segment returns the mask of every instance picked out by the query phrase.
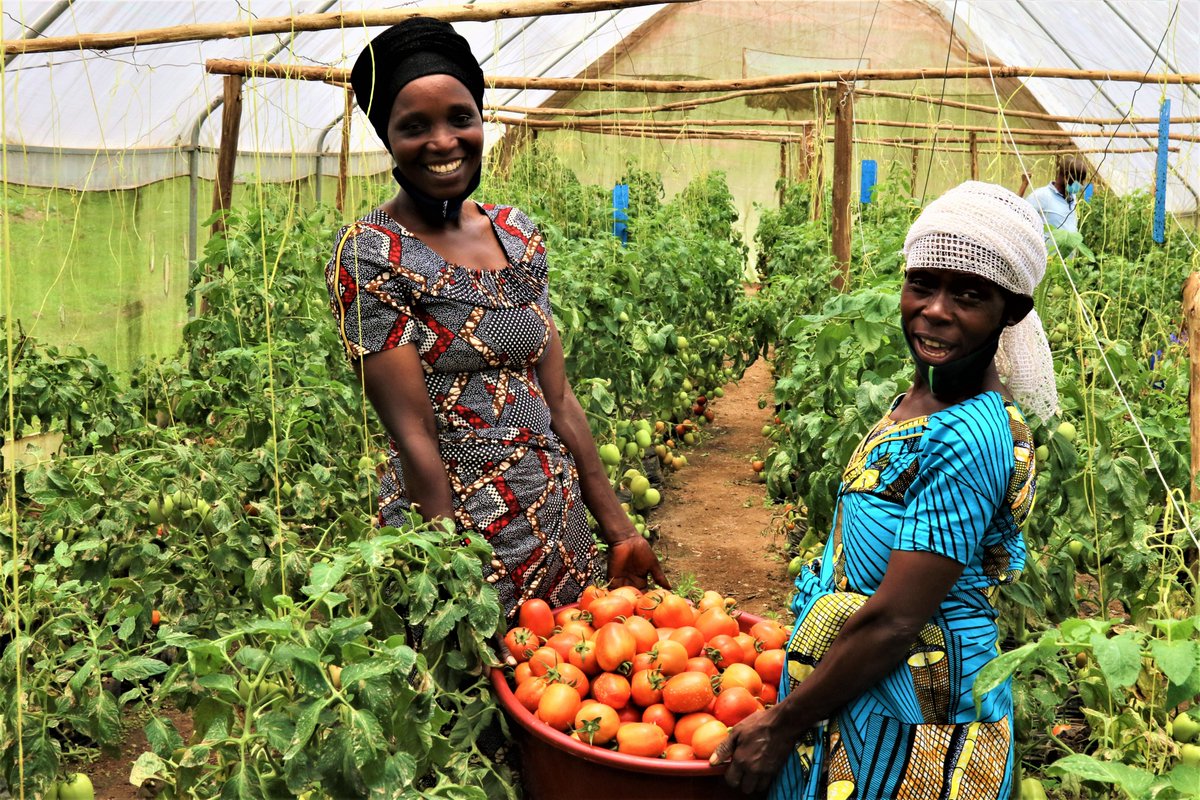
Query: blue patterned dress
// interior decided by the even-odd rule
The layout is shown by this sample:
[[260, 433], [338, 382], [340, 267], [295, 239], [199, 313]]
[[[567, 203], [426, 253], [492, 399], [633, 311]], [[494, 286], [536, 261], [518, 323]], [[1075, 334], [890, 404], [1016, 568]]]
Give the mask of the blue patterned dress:
[[987, 392], [931, 415], [897, 422], [886, 415], [864, 438], [844, 471], [831, 535], [819, 566], [815, 561], [798, 576], [792, 605], [797, 621], [788, 649], [787, 670], [780, 689], [781, 698], [803, 680], [828, 649], [844, 623], [880, 586], [892, 550], [936, 553], [964, 564], [963, 572], [898, 667], [827, 722], [806, 734], [772, 786], [771, 799], [890, 800], [974, 800], [1008, 798], [1013, 781], [1012, 696], [1008, 682], [986, 694], [978, 716], [972, 699], [975, 676], [999, 651], [994, 596], [999, 586], [1015, 581], [1026, 562], [1021, 526], [1033, 506], [1036, 479], [1032, 436], [1019, 409], [996, 392]]
[[[595, 550], [573, 456], [552, 431], [550, 412], [536, 371], [545, 354], [552, 323], [546, 250], [541, 232], [523, 212], [510, 206], [480, 205], [507, 257], [507, 265], [497, 270], [482, 270], [451, 264], [386, 213], [377, 209], [339, 232], [326, 272], [331, 308], [349, 360], [408, 344], [416, 344], [436, 425], [439, 450], [450, 482], [457, 528], [466, 536], [483, 536], [492, 546], [496, 558], [483, 569], [510, 618], [522, 601], [537, 596], [556, 606], [576, 601], [585, 586], [594, 581]], [[404, 526], [411, 505], [396, 444], [390, 441], [390, 457], [381, 477], [379, 520], [383, 525]]]

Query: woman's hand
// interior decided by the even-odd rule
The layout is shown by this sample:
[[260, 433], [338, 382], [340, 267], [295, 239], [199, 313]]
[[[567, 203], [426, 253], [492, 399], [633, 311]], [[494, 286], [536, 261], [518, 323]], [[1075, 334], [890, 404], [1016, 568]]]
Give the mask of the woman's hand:
[[632, 536], [610, 543], [607, 558], [609, 585], [615, 587], [629, 585], [639, 589], [644, 589], [648, 586], [647, 575], [651, 577], [658, 586], [669, 589], [670, 585], [655, 554], [647, 541], [635, 532]]
[[766, 791], [783, 766], [793, 745], [802, 731], [786, 730], [780, 726], [779, 713], [777, 707], [753, 714], [731, 729], [728, 737], [718, 747], [709, 760], [711, 765], [727, 764], [725, 779], [728, 785], [748, 794], [762, 793]]

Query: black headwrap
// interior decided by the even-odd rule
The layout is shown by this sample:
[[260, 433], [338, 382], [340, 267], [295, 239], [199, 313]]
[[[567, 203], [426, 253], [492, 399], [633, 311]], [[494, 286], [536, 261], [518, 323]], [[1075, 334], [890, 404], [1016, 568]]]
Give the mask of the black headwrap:
[[[396, 96], [411, 81], [432, 74], [445, 74], [459, 80], [470, 92], [478, 108], [482, 111], [484, 88], [483, 73], [466, 40], [447, 23], [427, 17], [413, 17], [387, 29], [370, 42], [357, 59], [351, 71], [350, 80], [356, 100], [390, 153], [391, 149], [387, 133], [388, 124]], [[400, 185], [414, 200], [422, 215], [434, 222], [457, 218], [463, 202], [479, 185], [480, 171], [476, 172], [466, 192], [448, 201], [435, 199], [420, 191], [395, 168], [392, 173]]]

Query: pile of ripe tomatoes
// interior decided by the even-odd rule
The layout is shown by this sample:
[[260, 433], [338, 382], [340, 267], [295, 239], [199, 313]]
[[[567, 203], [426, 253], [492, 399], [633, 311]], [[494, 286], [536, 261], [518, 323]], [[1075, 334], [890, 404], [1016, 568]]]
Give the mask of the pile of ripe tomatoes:
[[515, 699], [545, 724], [583, 742], [630, 755], [677, 760], [707, 760], [735, 724], [776, 701], [790, 630], [771, 620], [760, 620], [744, 633], [738, 624], [735, 600], [710, 591], [696, 604], [663, 588], [642, 592], [629, 586], [610, 590], [589, 586], [578, 604], [553, 611], [543, 600], [529, 600], [520, 607], [517, 626], [508, 631], [503, 642], [518, 663], [513, 673]]

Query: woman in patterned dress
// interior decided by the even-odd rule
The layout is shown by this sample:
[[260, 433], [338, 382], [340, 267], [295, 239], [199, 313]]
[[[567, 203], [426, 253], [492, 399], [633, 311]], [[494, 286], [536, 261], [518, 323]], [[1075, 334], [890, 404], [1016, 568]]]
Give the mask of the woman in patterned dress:
[[416, 17], [382, 32], [360, 55], [350, 74], [356, 98], [397, 163], [393, 173], [401, 187], [394, 198], [339, 232], [327, 273], [332, 308], [348, 356], [391, 440], [379, 498], [380, 523], [403, 526], [414, 507], [424, 519], [451, 518], [465, 537], [482, 536], [493, 546], [494, 560], [483, 567], [510, 619], [522, 601], [537, 596], [554, 606], [576, 601], [583, 588], [594, 581], [595, 546], [586, 515], [590, 509], [608, 546], [608, 578], [612, 584], [645, 587], [647, 575], [668, 586], [654, 553], [628, 520], [610, 486], [582, 410], [565, 377], [563, 350], [548, 300], [546, 246], [535, 224], [517, 208], [470, 203], [481, 174], [483, 75], [466, 42], [449, 24]]
[[1033, 506], [1036, 474], [1032, 436], [1014, 399], [1045, 418], [1056, 410], [1052, 363], [1031, 296], [1046, 267], [1040, 222], [1021, 198], [1001, 187], [969, 181], [932, 202], [910, 229], [905, 245], [906, 271], [900, 299], [901, 327], [917, 367], [914, 382], [859, 444], [843, 474], [833, 526], [822, 560], [801, 571], [792, 605], [796, 618], [778, 705], [741, 723], [713, 757], [714, 763], [728, 762], [726, 781], [748, 792], [771, 788], [771, 798], [892, 799], [1009, 798], [1013, 782], [1012, 697], [1008, 682], [984, 694], [977, 714], [973, 694], [974, 677], [999, 651], [994, 599], [998, 588], [1016, 579], [1026, 560], [1020, 527]]

